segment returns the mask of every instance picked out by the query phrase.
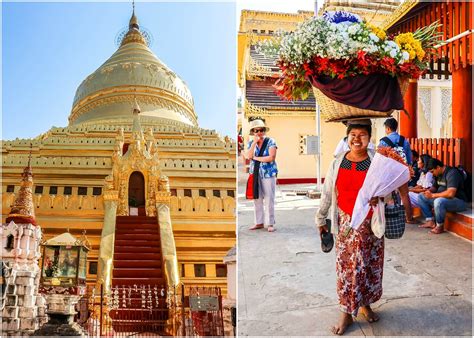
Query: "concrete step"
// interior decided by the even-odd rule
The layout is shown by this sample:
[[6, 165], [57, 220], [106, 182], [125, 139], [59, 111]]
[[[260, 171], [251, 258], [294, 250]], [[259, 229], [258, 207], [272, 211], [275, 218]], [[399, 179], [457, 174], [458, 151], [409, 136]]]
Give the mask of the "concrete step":
[[[463, 212], [448, 212], [446, 215], [445, 226], [445, 230], [452, 232], [471, 241], [473, 240], [473, 219], [472, 209], [469, 209]], [[414, 217], [423, 216], [420, 208], [413, 208], [413, 213]]]
[[445, 225], [445, 230], [450, 231], [454, 233], [471, 241], [473, 240], [473, 223], [472, 212], [471, 214], [463, 212], [464, 213], [456, 213], [448, 212], [446, 216]]

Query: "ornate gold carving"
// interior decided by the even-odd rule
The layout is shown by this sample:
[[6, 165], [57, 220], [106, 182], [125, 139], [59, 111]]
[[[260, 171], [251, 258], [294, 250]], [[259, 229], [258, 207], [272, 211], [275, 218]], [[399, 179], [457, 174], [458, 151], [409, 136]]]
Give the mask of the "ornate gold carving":
[[133, 103], [136, 98], [141, 103], [153, 105], [171, 110], [182, 115], [191, 121], [197, 126], [197, 119], [192, 104], [170, 91], [148, 87], [144, 90], [146, 93], [141, 92], [136, 94], [130, 94], [140, 86], [126, 87], [115, 87], [100, 91], [93, 96], [89, 96], [75, 104], [69, 118], [69, 122], [73, 123], [78, 117], [91, 110], [98, 107], [118, 103]]
[[156, 203], [169, 205], [170, 203], [171, 194], [170, 192], [166, 192], [160, 191], [161, 192], [157, 192], [156, 197]]
[[106, 66], [102, 68], [101, 67], [100, 73], [102, 74], [106, 74], [106, 75], [111, 73], [114, 69], [116, 65], [109, 65], [111, 66]]
[[117, 190], [106, 190], [109, 188], [106, 185], [103, 193], [103, 197], [104, 201], [111, 201], [118, 200], [119, 198], [119, 191]]
[[268, 113], [266, 109], [255, 106], [252, 104], [246, 99], [245, 98], [245, 102], [244, 111], [246, 116], [262, 115], [268, 115]]
[[[138, 171], [142, 173], [145, 179], [146, 189], [146, 195], [145, 197], [146, 203], [145, 207], [147, 216], [157, 216], [156, 205], [157, 201], [166, 201], [166, 195], [169, 203], [169, 185], [168, 178], [160, 173], [160, 167], [161, 165], [157, 150], [150, 146], [155, 142], [152, 130], [148, 129], [146, 136], [143, 134], [140, 122], [139, 113], [139, 109], [135, 109], [134, 114], [131, 139], [130, 144], [126, 153], [122, 154], [122, 145], [124, 140], [123, 129], [119, 129], [116, 139], [115, 149], [112, 155], [112, 173], [105, 179], [104, 186], [104, 197], [113, 190], [118, 201], [117, 215], [121, 216], [129, 214], [128, 196], [128, 185], [130, 176], [133, 172]], [[150, 144], [147, 148], [146, 144]]]
[[146, 46], [147, 44], [145, 39], [139, 30], [134, 30], [136, 29], [132, 30], [128, 30], [130, 31], [127, 33], [122, 41], [121, 46], [122, 46], [129, 43], [138, 43], [142, 44]]
[[140, 66], [140, 63], [134, 62], [125, 62], [127, 63], [123, 63], [122, 62], [121, 67], [126, 70], [131, 70], [136, 69], [139, 64]]
[[16, 198], [11, 208], [11, 210], [6, 220], [7, 224], [11, 221], [15, 221], [17, 223], [27, 223], [36, 224], [32, 189], [33, 183], [33, 178], [32, 169], [30, 164], [31, 156], [31, 151], [30, 154], [27, 166], [24, 168], [22, 176], [21, 185]]
[[247, 74], [251, 76], [271, 77], [278, 74], [280, 72], [274, 71], [269, 67], [260, 64], [260, 63], [250, 56], [248, 65]]

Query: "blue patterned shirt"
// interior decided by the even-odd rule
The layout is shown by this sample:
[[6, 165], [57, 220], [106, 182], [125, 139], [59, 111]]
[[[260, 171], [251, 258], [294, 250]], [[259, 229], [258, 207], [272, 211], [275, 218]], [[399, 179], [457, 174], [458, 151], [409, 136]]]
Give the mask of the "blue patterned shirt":
[[[270, 178], [276, 176], [278, 172], [277, 165], [275, 161], [270, 162], [260, 162], [259, 174], [261, 178]], [[269, 149], [272, 147], [277, 148], [275, 140], [270, 137], [267, 145], [263, 153], [262, 157], [269, 156]], [[254, 162], [252, 159], [250, 163], [249, 173], [253, 173], [254, 169]], [[260, 151], [259, 145], [256, 145], [254, 153], [254, 156], [257, 157]], [[253, 140], [249, 142], [247, 150], [248, 148], [249, 150], [253, 142]]]
[[[410, 145], [407, 139], [405, 138], [403, 149], [404, 152], [407, 160], [407, 164], [411, 165], [412, 161], [412, 154], [411, 150]], [[400, 136], [397, 132], [393, 132], [387, 135], [386, 135], [394, 144], [398, 146], [399, 138], [400, 140]], [[385, 141], [380, 140], [379, 145], [379, 147], [386, 147], [389, 145], [384, 142]]]

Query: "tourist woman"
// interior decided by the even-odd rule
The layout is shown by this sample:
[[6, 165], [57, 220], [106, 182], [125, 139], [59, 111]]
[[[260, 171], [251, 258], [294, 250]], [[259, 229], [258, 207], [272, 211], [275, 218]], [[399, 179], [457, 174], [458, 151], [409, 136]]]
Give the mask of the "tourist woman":
[[418, 202], [418, 198], [419, 194], [426, 191], [433, 186], [433, 177], [432, 173], [426, 170], [426, 166], [431, 156], [425, 154], [418, 157], [418, 167], [421, 172], [420, 176], [417, 182], [416, 181], [416, 186], [409, 188], [409, 195], [410, 201], [413, 207], [419, 207]]
[[[380, 318], [371, 309], [370, 305], [381, 298], [382, 292], [382, 281], [384, 250], [384, 241], [383, 237], [379, 239], [372, 233], [370, 221], [372, 214], [371, 211], [360, 227], [356, 230], [350, 227], [351, 217], [358, 192], [362, 186], [375, 151], [367, 149], [371, 135], [371, 121], [367, 120], [350, 120], [347, 126], [347, 133], [350, 150], [340, 154], [334, 159], [326, 175], [319, 210], [316, 215], [316, 224], [319, 228], [320, 235], [329, 231], [336, 237], [336, 267], [338, 299], [342, 313], [338, 322], [332, 329], [333, 334], [342, 335], [349, 325], [353, 323], [353, 316], [357, 316], [358, 310], [364, 315], [368, 322], [376, 322]], [[373, 197], [370, 201], [371, 206], [378, 202], [378, 197]], [[330, 231], [326, 223], [326, 218], [330, 219], [332, 225]]]
[[[276, 161], [277, 146], [275, 140], [266, 136], [266, 132], [270, 131], [262, 119], [256, 119], [250, 122], [250, 135], [254, 137], [249, 143], [247, 152], [245, 153], [246, 158], [251, 160], [249, 173], [254, 174], [254, 180], [258, 180], [258, 199], [254, 199], [255, 215], [255, 223], [249, 230], [263, 229], [266, 224], [268, 232], [275, 232], [275, 220], [274, 209], [275, 201], [276, 179], [278, 171]], [[263, 153], [259, 156], [263, 146]], [[258, 168], [258, 172], [254, 169]]]

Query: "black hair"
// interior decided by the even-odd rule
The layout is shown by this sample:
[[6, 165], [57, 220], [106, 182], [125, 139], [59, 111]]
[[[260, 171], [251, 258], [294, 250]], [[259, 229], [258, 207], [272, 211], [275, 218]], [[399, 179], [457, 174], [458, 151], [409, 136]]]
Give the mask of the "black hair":
[[413, 158], [417, 158], [418, 160], [419, 156], [419, 153], [417, 151], [413, 150], [412, 151]]
[[355, 124], [348, 124], [347, 128], [346, 135], [350, 135], [349, 134], [352, 129], [362, 129], [366, 130], [369, 135], [369, 139], [371, 137], [372, 129], [371, 125]]
[[428, 162], [431, 158], [431, 156], [427, 154], [422, 154], [420, 157], [421, 160], [423, 164], [423, 167], [422, 172], [426, 173], [428, 172], [427, 168]]
[[384, 122], [384, 126], [388, 127], [391, 131], [396, 131], [398, 127], [398, 123], [396, 119], [394, 118], [389, 118]]
[[429, 171], [438, 167], [442, 167], [444, 166], [443, 162], [439, 160], [434, 158], [430, 158], [427, 163], [426, 168], [427, 171]]

